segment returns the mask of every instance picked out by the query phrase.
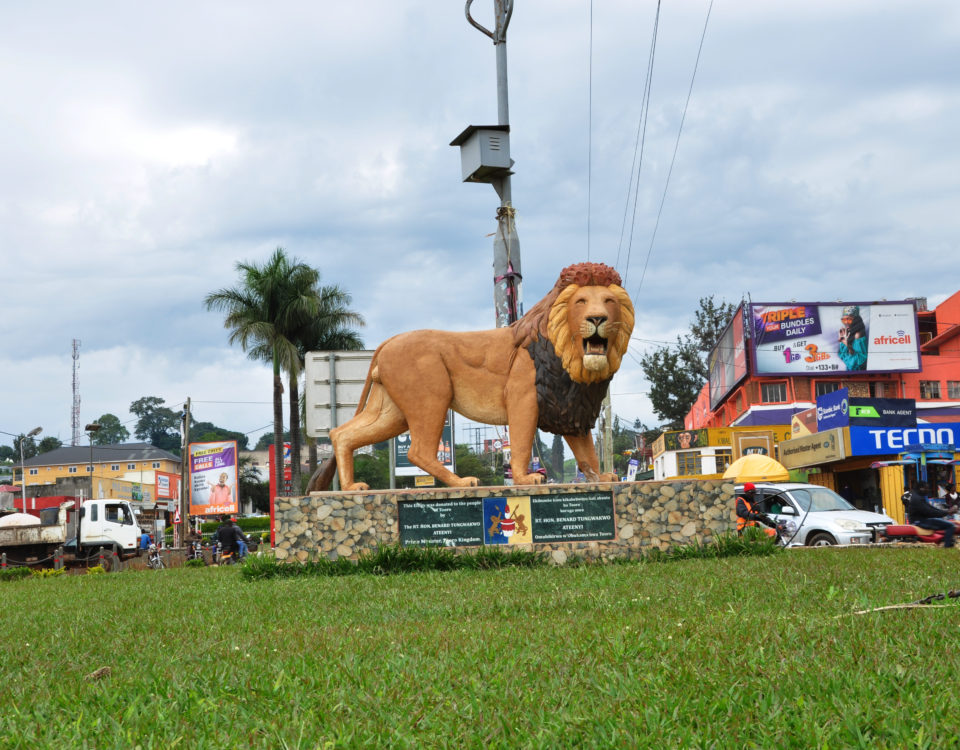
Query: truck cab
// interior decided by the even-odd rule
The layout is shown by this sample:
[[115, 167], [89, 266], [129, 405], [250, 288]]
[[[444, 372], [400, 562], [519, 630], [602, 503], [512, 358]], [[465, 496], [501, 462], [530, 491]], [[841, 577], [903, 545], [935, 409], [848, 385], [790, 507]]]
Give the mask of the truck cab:
[[83, 520], [81, 528], [82, 546], [116, 546], [118, 553], [132, 553], [137, 550], [140, 531], [132, 508], [126, 500], [101, 499], [84, 502], [83, 507]]

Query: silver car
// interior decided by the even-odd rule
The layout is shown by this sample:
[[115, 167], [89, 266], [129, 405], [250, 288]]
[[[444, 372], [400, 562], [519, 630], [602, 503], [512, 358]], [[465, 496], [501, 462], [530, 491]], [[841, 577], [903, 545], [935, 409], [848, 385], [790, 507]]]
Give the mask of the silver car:
[[[788, 530], [783, 541], [789, 546], [820, 546], [865, 544], [881, 541], [883, 529], [896, 522], [889, 515], [859, 510], [839, 495], [828, 488], [810, 484], [756, 482], [755, 489], [754, 508], [785, 524]], [[742, 494], [743, 486], [738, 483], [736, 490], [738, 495]]]

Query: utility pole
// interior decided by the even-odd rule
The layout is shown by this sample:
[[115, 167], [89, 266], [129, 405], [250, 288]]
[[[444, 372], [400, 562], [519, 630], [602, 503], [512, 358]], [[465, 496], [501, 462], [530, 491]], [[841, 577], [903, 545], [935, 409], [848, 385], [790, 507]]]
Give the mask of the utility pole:
[[489, 30], [474, 20], [470, 13], [473, 0], [466, 0], [465, 13], [468, 22], [492, 40], [496, 51], [498, 126], [469, 126], [449, 145], [461, 147], [463, 181], [488, 183], [493, 185], [501, 201], [497, 213], [497, 229], [494, 242], [494, 294], [496, 327], [505, 327], [516, 321], [522, 314], [522, 279], [519, 241], [516, 230], [510, 178], [513, 164], [509, 151], [509, 116], [506, 33], [513, 11], [513, 0], [494, 0], [494, 31]]
[[613, 455], [612, 411], [609, 390], [603, 402], [603, 425], [602, 458], [601, 467], [603, 473], [610, 473], [614, 472]]
[[[191, 416], [191, 398], [188, 397], [181, 417], [183, 426], [182, 432], [181, 463], [180, 504], [182, 523], [181, 528], [185, 530], [190, 528], [189, 507], [189, 436]], [[187, 534], [183, 533], [181, 537], [185, 540]]]

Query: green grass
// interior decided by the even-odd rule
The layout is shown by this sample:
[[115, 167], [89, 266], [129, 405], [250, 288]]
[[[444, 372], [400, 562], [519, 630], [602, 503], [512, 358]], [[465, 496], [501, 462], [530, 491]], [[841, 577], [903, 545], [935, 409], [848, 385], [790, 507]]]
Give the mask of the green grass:
[[[946, 606], [851, 615], [857, 609], [909, 601], [960, 587], [960, 552], [921, 548], [798, 550], [776, 555], [677, 560], [667, 563], [445, 571], [394, 575], [309, 576], [246, 581], [238, 568], [189, 568], [5, 581], [0, 586], [0, 686], [0, 748], [307, 748], [330, 747], [865, 747], [956, 747], [960, 726], [956, 711], [960, 654], [955, 646], [960, 610], [955, 599]], [[105, 666], [110, 673], [93, 681], [83, 677]]]

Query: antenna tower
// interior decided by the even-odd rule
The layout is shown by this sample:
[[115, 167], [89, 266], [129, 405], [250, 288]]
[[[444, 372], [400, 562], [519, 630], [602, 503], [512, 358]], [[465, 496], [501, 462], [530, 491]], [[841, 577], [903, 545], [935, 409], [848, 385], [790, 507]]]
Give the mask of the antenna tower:
[[71, 446], [78, 446], [81, 437], [80, 418], [80, 396], [78, 378], [79, 356], [79, 349], [81, 343], [79, 339], [73, 339], [72, 344], [73, 373], [72, 378], [72, 392], [73, 396], [72, 405], [72, 431]]

